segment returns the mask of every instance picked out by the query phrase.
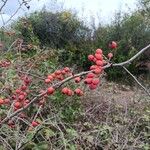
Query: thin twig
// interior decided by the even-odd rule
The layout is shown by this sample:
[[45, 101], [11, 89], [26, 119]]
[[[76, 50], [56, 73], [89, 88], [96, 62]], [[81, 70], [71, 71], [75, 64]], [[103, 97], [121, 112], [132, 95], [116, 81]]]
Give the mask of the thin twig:
[[45, 78], [43, 77], [41, 77], [35, 74], [28, 72], [26, 72], [18, 70], [16, 71], [19, 72], [23, 74], [29, 75], [37, 78], [41, 80], [45, 80]]
[[140, 83], [137, 79], [126, 67], [122, 66], [125, 71], [132, 77], [141, 88], [143, 88], [143, 89], [150, 97], [150, 94], [148, 90]]
[[7, 141], [1, 136], [0, 137], [1, 141], [3, 141], [3, 143], [4, 143], [8, 146], [10, 150], [14, 150], [13, 149]]
[[141, 50], [135, 55], [128, 60], [124, 62], [115, 64], [112, 64], [113, 67], [122, 66], [129, 64], [133, 61], [139, 56], [143, 53], [148, 49], [150, 48], [150, 44], [148, 45]]
[[1, 17], [1, 19], [4, 27], [5, 22], [2, 14], [2, 13], [0, 13]]
[[40, 106], [37, 111], [37, 112], [32, 120], [33, 121], [35, 121], [37, 118], [42, 108], [42, 106]]
[[9, 52], [13, 46], [18, 42], [18, 39], [16, 39], [10, 46], [8, 50]]
[[8, 0], [4, 0], [6, 1], [3, 1], [3, 4], [0, 8], [0, 14], [2, 10], [6, 4]]
[[5, 23], [3, 26], [4, 26], [9, 23], [12, 19], [18, 12], [21, 8], [23, 4], [22, 2], [16, 11], [15, 11]]

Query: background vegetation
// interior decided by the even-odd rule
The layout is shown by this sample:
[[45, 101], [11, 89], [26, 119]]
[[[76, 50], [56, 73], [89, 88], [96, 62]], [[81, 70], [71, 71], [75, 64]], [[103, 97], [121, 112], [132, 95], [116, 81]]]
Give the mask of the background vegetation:
[[[26, 74], [32, 81], [28, 88], [27, 98], [30, 101], [42, 90], [48, 87], [44, 82], [47, 75], [64, 66], [68, 66], [72, 68], [73, 72], [77, 72], [89, 69], [90, 63], [87, 58], [88, 54], [92, 53], [98, 48], [102, 48], [106, 56], [111, 50], [107, 45], [112, 41], [117, 41], [119, 47], [111, 52], [114, 54], [113, 62], [121, 62], [127, 60], [148, 44], [150, 40], [150, 0], [142, 0], [138, 2], [137, 10], [131, 13], [126, 13], [119, 11], [115, 14], [114, 18], [110, 24], [103, 24], [99, 23], [98, 26], [90, 26], [84, 21], [77, 17], [76, 13], [66, 10], [62, 10], [58, 12], [51, 12], [45, 9], [32, 13], [27, 16], [21, 17], [7, 28], [1, 28], [0, 35], [1, 40], [0, 47], [0, 62], [11, 61], [10, 67], [0, 67], [0, 99], [10, 98], [11, 102], [13, 102], [11, 95], [23, 84], [19, 77]], [[20, 115], [16, 116], [11, 120], [16, 125], [11, 127], [7, 124], [0, 126], [0, 150], [16, 149], [17, 150], [46, 150], [50, 149], [67, 150], [130, 150], [149, 150], [149, 126], [150, 118], [149, 103], [150, 97], [147, 95], [136, 86], [129, 86], [112, 82], [107, 82], [105, 77], [101, 79], [102, 85], [96, 90], [92, 92], [82, 84], [75, 84], [73, 80], [64, 86], [69, 86], [73, 89], [79, 87], [85, 90], [83, 98], [75, 96], [69, 97], [62, 95], [59, 90], [53, 95], [48, 97], [47, 100], [40, 99]], [[143, 81], [145, 80], [139, 76], [144, 74], [144, 79], [150, 78], [150, 52], [148, 49], [144, 54], [128, 66], [129, 70]], [[109, 80], [114, 81], [120, 80], [125, 81], [124, 76], [129, 82], [132, 81], [121, 69], [112, 69], [106, 70]], [[0, 121], [10, 112], [11, 105], [0, 105]], [[34, 118], [41, 124], [31, 129], [31, 123]], [[146, 87], [149, 88], [149, 82], [146, 81]], [[40, 105], [41, 100], [43, 104]]]
[[[59, 61], [67, 64], [81, 66], [85, 69], [89, 68], [89, 64], [87, 61], [86, 56], [90, 53], [95, 49], [99, 47], [103, 49], [106, 55], [110, 50], [108, 47], [108, 43], [113, 40], [118, 42], [118, 46], [117, 50], [113, 51], [115, 56], [113, 62], [119, 62], [124, 61], [130, 58], [134, 54], [149, 43], [150, 39], [150, 22], [149, 18], [150, 14], [149, 7], [149, 1], [143, 0], [139, 2], [137, 10], [131, 13], [126, 13], [119, 11], [115, 14], [114, 18], [110, 24], [103, 24], [99, 23], [99, 25], [90, 27], [73, 13], [70, 11], [64, 11], [64, 10], [54, 13], [49, 11], [45, 9], [39, 12], [35, 12], [26, 17], [19, 19], [13, 26], [16, 32], [19, 32], [25, 43], [39, 44], [41, 48], [42, 47], [49, 47], [57, 50], [59, 57]], [[139, 73], [142, 69], [142, 73], [149, 73], [148, 65], [150, 60], [149, 53], [148, 51], [141, 59], [130, 65], [130, 69], [134, 73]], [[115, 80], [117, 75], [117, 78], [122, 76], [122, 72], [118, 70], [110, 70], [109, 72], [111, 79]], [[95, 24], [92, 21], [91, 24]], [[144, 64], [141, 67], [140, 64]]]

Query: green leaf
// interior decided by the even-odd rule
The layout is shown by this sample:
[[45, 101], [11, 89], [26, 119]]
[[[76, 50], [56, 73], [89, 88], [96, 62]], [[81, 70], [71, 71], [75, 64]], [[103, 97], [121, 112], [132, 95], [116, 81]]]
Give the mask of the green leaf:
[[78, 135], [78, 133], [73, 129], [66, 129], [67, 133], [72, 137], [77, 137]]
[[69, 147], [70, 150], [76, 150], [76, 146], [72, 144], [70, 144]]
[[35, 150], [48, 150], [49, 147], [47, 143], [43, 142], [42, 142], [38, 144], [32, 149]]
[[33, 136], [34, 138], [35, 132], [36, 131], [31, 131], [27, 133], [27, 138], [29, 141], [32, 140]]
[[0, 150], [4, 150], [4, 147], [2, 146], [0, 146]]
[[53, 136], [55, 136], [55, 133], [50, 129], [45, 129], [44, 132], [46, 139], [48, 139]]

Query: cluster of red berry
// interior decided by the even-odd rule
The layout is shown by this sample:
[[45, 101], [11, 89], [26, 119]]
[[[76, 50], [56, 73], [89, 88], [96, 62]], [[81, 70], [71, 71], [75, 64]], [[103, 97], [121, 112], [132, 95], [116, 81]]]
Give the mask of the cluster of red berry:
[[91, 71], [92, 69], [92, 72], [87, 74], [86, 78], [84, 82], [89, 85], [89, 87], [91, 90], [96, 89], [98, 85], [100, 82], [99, 77], [102, 72], [103, 74], [103, 67], [105, 63], [105, 60], [103, 58], [103, 53], [102, 49], [97, 49], [94, 55], [90, 54], [88, 57], [88, 60], [94, 63], [95, 64], [91, 66], [90, 69]]
[[[105, 61], [103, 59], [103, 53], [101, 49], [97, 49], [95, 55], [89, 55], [88, 58], [91, 61], [95, 63], [95, 65], [93, 65], [90, 67], [91, 73], [88, 73], [84, 81], [84, 83], [89, 85], [89, 87], [91, 90], [96, 89], [98, 85], [100, 82], [99, 77], [100, 75], [103, 71], [103, 66]], [[62, 70], [58, 70], [56, 71], [52, 74], [48, 75], [48, 76], [45, 80], [46, 83], [50, 83], [55, 79], [63, 80], [65, 75], [68, 73], [72, 75], [72, 74], [69, 68], [67, 67]], [[75, 94], [79, 96], [81, 96], [83, 95], [83, 91], [79, 88], [78, 88], [74, 90], [69, 89], [71, 88], [65, 87], [61, 90], [62, 93], [66, 95], [71, 96]], [[54, 93], [55, 89], [54, 87], [49, 87], [47, 90], [47, 94], [50, 95]], [[73, 80], [77, 83], [79, 83], [81, 81], [81, 77], [77, 77]]]
[[[49, 75], [48, 76], [46, 80], [45, 78], [45, 82], [48, 83], [52, 83], [50, 82], [54, 81], [54, 79], [59, 80], [63, 80], [67, 77], [69, 76], [73, 76], [73, 73], [72, 73], [70, 68], [66, 67], [64, 69], [55, 71], [55, 72]], [[83, 91], [82, 90], [78, 88], [74, 90], [74, 91], [67, 87], [65, 87], [61, 90], [62, 94], [66, 95], [71, 96], [75, 94], [79, 96], [82, 96], [83, 95]], [[55, 89], [53, 87], [49, 87], [47, 90], [47, 94], [50, 95], [54, 93]], [[81, 78], [79, 77], [77, 77], [74, 79], [76, 83], [79, 83], [81, 80]]]
[[[95, 64], [90, 67], [91, 72], [87, 74], [86, 78], [84, 79], [84, 83], [88, 85], [90, 86], [88, 87], [92, 90], [96, 89], [100, 83], [100, 76], [103, 72], [103, 66], [108, 63], [103, 59], [103, 53], [102, 49], [97, 49], [94, 55], [90, 54], [89, 56], [88, 54], [88, 60], [94, 63]], [[72, 76], [73, 75], [70, 69], [71, 68], [65, 67], [64, 69], [55, 71], [55, 72], [47, 76], [46, 80], [45, 78], [45, 83], [51, 83], [55, 80], [64, 80], [66, 77], [66, 75]], [[83, 91], [79, 88], [75, 89], [74, 91], [67, 87], [64, 87], [61, 91], [62, 93], [66, 95], [71, 96], [75, 94], [79, 96], [81, 96], [83, 95]], [[55, 92], [55, 88], [52, 86], [47, 89], [47, 94], [50, 95], [54, 93]], [[111, 49], [116, 48], [117, 45], [116, 42], [113, 41], [111, 44]], [[77, 77], [73, 79], [76, 81], [74, 82], [78, 83], [82, 80], [81, 79], [80, 77]], [[110, 60], [113, 56], [113, 54], [111, 53], [110, 54], [109, 52], [108, 57]]]
[[55, 80], [61, 80], [59, 81], [63, 80], [66, 76], [72, 75], [70, 68], [66, 67], [65, 68], [61, 70], [57, 70], [53, 73], [48, 75], [46, 79], [45, 78], [45, 83], [50, 83], [54, 81]]
[[61, 92], [66, 95], [71, 96], [75, 94], [79, 96], [82, 96], [83, 95], [83, 91], [79, 88], [76, 88], [74, 91], [69, 88], [65, 87], [64, 87]]
[[26, 77], [22, 77], [23, 85], [21, 85], [21, 87], [17, 89], [16, 90], [14, 94], [13, 93], [12, 98], [14, 101], [14, 111], [15, 111], [21, 108], [22, 107], [26, 106], [30, 101], [27, 99], [27, 97], [29, 90], [28, 92], [28, 87], [31, 82], [31, 79], [29, 77], [25, 76]]
[[[29, 84], [30, 84], [31, 80], [30, 78], [26, 76], [27, 77], [23, 77], [23, 79], [22, 77], [23, 83], [20, 88], [16, 89], [12, 96], [11, 95], [11, 99], [13, 99], [13, 101], [14, 111], [15, 111], [21, 108], [22, 107], [23, 107], [29, 103], [29, 100], [25, 99], [27, 98], [28, 90], [27, 92], [28, 88]], [[1, 97], [0, 101], [0, 105], [8, 105], [12, 102], [11, 101], [9, 98], [3, 99]]]
[[[85, 77], [86, 78], [81, 78], [80, 75], [74, 77], [73, 73], [72, 73], [70, 68], [66, 67], [60, 70], [57, 70], [53, 73], [49, 74], [45, 80], [45, 83], [49, 85], [50, 84], [51, 86], [46, 89], [46, 91], [42, 91], [39, 93], [45, 93], [41, 99], [39, 99], [39, 106], [45, 106], [43, 105], [45, 102], [45, 98], [49, 95], [55, 94], [54, 93], [56, 89], [54, 85], [53, 87], [52, 83], [65, 80], [64, 79], [70, 76], [73, 78], [75, 83], [80, 83], [82, 79], [83, 81], [87, 86], [88, 84], [89, 89], [93, 90], [96, 89], [101, 82], [100, 81], [100, 77], [101, 75], [104, 71], [104, 67], [109, 61], [113, 56], [112, 52], [108, 54], [108, 61], [104, 59], [104, 57], [102, 49], [97, 49], [94, 55], [91, 55], [93, 54], [88, 55], [88, 60], [92, 62], [93, 64], [90, 68], [90, 70]], [[31, 82], [31, 79], [27, 76], [23, 76], [25, 77], [21, 77], [23, 83], [20, 88], [16, 89], [12, 96], [11, 95], [11, 99], [13, 99], [13, 105], [14, 111], [15, 111], [23, 107], [24, 107], [30, 103], [31, 102], [27, 99], [29, 91], [29, 86]], [[68, 96], [73, 96], [74, 94], [78, 96], [82, 96], [84, 93], [82, 89], [78, 88], [77, 88], [73, 90], [72, 89], [67, 87], [63, 87], [61, 90], [61, 93]], [[3, 105], [9, 105], [11, 104], [11, 100], [7, 98], [5, 99], [0, 98], [0, 106]], [[10, 65], [10, 62], [8, 61], [2, 61], [4, 62], [0, 62], [0, 66], [6, 67], [6, 66]], [[31, 126], [34, 127], [38, 126], [40, 124], [39, 122], [34, 120], [33, 122], [32, 120]], [[115, 43], [114, 41], [108, 46], [113, 49], [117, 47], [116, 41]], [[10, 120], [9, 119], [8, 124], [10, 127], [14, 127], [15, 126], [14, 121]], [[24, 117], [25, 115], [22, 113], [20, 113], [20, 117]]]
[[[15, 100], [12, 102], [14, 102], [13, 107], [14, 105], [14, 110], [18, 110], [19, 109], [23, 106], [25, 106], [28, 102], [29, 104], [29, 100], [26, 99], [28, 91], [27, 92], [27, 87], [28, 87], [31, 81], [31, 80], [30, 78], [26, 76], [27, 77], [22, 78], [23, 82], [23, 86], [22, 84], [21, 87], [15, 90], [15, 91], [11, 97], [11, 99]], [[5, 98], [5, 99], [0, 98], [0, 106], [3, 105], [7, 105], [11, 103], [11, 100], [9, 98]]]
[[8, 60], [4, 60], [6, 61], [1, 61], [0, 63], [0, 67], [6, 67], [10, 66], [11, 62]]
[[7, 98], [5, 99], [0, 98], [0, 107], [2, 105], [6, 105], [10, 104], [10, 99]]

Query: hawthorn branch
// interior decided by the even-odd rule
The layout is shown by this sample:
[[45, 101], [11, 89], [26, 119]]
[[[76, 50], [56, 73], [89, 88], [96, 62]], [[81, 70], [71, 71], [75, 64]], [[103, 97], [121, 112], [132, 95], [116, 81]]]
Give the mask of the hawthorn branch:
[[150, 44], [148, 45], [141, 50], [135, 55], [128, 60], [120, 63], [114, 64], [112, 64], [113, 67], [122, 66], [124, 66], [131, 63], [133, 61], [143, 53], [148, 49], [150, 48]]
[[0, 13], [1, 19], [4, 27], [5, 22], [2, 14], [3, 13]]
[[7, 149], [9, 147], [10, 150], [14, 150], [13, 149], [10, 145], [5, 139], [5, 137], [4, 139], [1, 135], [0, 137], [0, 141], [2, 141], [2, 143], [7, 145]]
[[40, 98], [44, 96], [46, 94], [46, 90], [44, 93], [40, 94], [34, 98], [33, 98], [31, 102], [30, 100], [30, 103], [24, 107], [23, 107], [20, 109], [16, 111], [9, 116], [8, 116], [1, 121], [0, 124], [1, 125], [5, 123], [12, 118], [17, 115], [21, 112], [27, 109], [28, 107], [29, 109], [29, 106], [33, 104], [35, 102]]
[[16, 39], [10, 46], [8, 49], [9, 52], [13, 46], [18, 42], [18, 39]]
[[45, 80], [45, 78], [44, 77], [40, 77], [39, 75], [28, 72], [24, 72], [24, 71], [17, 70], [17, 72], [28, 75], [32, 76], [41, 80]]
[[[37, 101], [47, 93], [47, 91], [43, 92], [43, 93], [38, 95], [32, 99], [33, 100], [29, 102], [31, 103], [29, 103], [24, 107], [23, 107], [20, 109], [16, 111], [9, 116], [8, 116], [1, 121], [0, 124], [1, 125], [5, 123], [12, 118], [17, 115], [21, 112], [25, 110], [31, 106], [29, 105], [31, 105], [35, 102]], [[55, 85], [52, 86], [56, 89], [57, 89], [65, 83], [71, 80], [76, 77], [85, 75], [93, 71], [85, 71], [87, 72], [83, 72], [67, 78], [60, 82], [55, 84]]]
[[[22, 2], [18, 1], [19, 2], [19, 6], [16, 10], [10, 17], [6, 22], [3, 22], [3, 26], [0, 28], [4, 28], [5, 26], [6, 25], [11, 21], [18, 12], [22, 7], [24, 4], [27, 8], [31, 6], [27, 6], [27, 3], [31, 1], [31, 0], [26, 1], [22, 0]], [[8, 0], [4, 0], [6, 1], [3, 1], [3, 3], [1, 7], [0, 8], [0, 14], [2, 10], [6, 4]]]
[[150, 96], [150, 94], [148, 90], [140, 83], [137, 79], [127, 68], [123, 66], [123, 69], [131, 76], [142, 89]]
[[[5, 118], [0, 122], [0, 126], [5, 123], [12, 118], [17, 115], [21, 112], [25, 110], [31, 106], [29, 105], [31, 105], [35, 102], [39, 100], [39, 98], [43, 97], [47, 92], [46, 90], [45, 92], [42, 92], [44, 93], [38, 95], [31, 100], [29, 104], [28, 104], [24, 107], [16, 111], [9, 116], [8, 116]], [[123, 67], [125, 65], [130, 63], [143, 53], [145, 51], [149, 48], [150, 48], [150, 44], [144, 48], [131, 58], [128, 60], [124, 62], [116, 64], [108, 64], [102, 68], [104, 69], [112, 67]], [[57, 83], [53, 85], [53, 88], [57, 89], [63, 85], [65, 83], [79, 76], [83, 76], [91, 72], [93, 72], [92, 69], [91, 71], [87, 71], [83, 72], [80, 73], [69, 77], [60, 82]]]
[[1, 7], [0, 8], [0, 13], [6, 4], [8, 0], [4, 0], [6, 1], [3, 1], [3, 3]]

